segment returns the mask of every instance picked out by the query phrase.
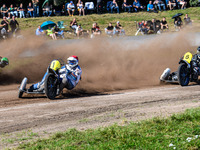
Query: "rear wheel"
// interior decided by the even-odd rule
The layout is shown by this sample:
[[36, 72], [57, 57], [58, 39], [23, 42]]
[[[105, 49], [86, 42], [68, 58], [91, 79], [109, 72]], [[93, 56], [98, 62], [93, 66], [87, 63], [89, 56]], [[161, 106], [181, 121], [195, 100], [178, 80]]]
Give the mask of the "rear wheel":
[[45, 78], [44, 87], [45, 93], [47, 97], [48, 98], [52, 100], [55, 99], [57, 92], [57, 83], [56, 85], [57, 80], [56, 82], [57, 78], [53, 75], [55, 74], [50, 73], [49, 72]]
[[183, 63], [181, 64], [180, 65], [178, 69], [178, 81], [181, 86], [187, 86], [189, 83], [189, 75], [187, 67], [187, 65]]

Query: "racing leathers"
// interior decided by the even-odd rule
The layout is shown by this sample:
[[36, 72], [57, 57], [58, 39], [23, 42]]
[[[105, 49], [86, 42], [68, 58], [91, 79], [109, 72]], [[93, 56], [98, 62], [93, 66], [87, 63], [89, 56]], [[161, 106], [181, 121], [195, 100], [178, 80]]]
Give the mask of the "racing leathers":
[[196, 80], [198, 79], [198, 75], [200, 75], [200, 54], [198, 53], [194, 55], [193, 54], [192, 63], [193, 70], [194, 72], [193, 79]]
[[[78, 83], [81, 78], [82, 71], [80, 67], [79, 65], [78, 67], [78, 65], [73, 68], [69, 67], [69, 65], [64, 65], [66, 66], [62, 66], [58, 73], [59, 73], [61, 82], [59, 90], [59, 93], [65, 88], [69, 89], [67, 90], [72, 90]], [[32, 85], [28, 90], [30, 92], [34, 91], [32, 90], [43, 91], [44, 89], [44, 84], [45, 78], [48, 73], [49, 72], [46, 72], [42, 79], [42, 81], [38, 83]]]

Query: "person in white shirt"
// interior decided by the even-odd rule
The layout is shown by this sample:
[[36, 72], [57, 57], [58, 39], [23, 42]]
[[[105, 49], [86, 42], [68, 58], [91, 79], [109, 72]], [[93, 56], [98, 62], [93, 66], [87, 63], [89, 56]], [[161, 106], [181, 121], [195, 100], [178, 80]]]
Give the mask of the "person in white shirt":
[[75, 9], [75, 5], [74, 7], [73, 1], [69, 1], [71, 2], [67, 5], [67, 9], [69, 16], [73, 16]]

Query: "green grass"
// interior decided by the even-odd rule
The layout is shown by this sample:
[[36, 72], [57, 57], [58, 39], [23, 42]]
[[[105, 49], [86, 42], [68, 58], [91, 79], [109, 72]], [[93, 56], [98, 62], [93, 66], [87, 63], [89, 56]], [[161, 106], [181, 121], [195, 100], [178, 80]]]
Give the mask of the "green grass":
[[[141, 12], [137, 13], [130, 13], [132, 14], [127, 13], [115, 14], [105, 14], [99, 15], [95, 14], [83, 16], [76, 16], [72, 17], [68, 16], [50, 17], [31, 18], [21, 19], [16, 19], [19, 21], [20, 27], [22, 30], [26, 30], [26, 29], [30, 30], [34, 33], [37, 27], [37, 26], [42, 24], [42, 22], [49, 20], [56, 22], [60, 21], [64, 21], [64, 24], [67, 25], [66, 30], [70, 30], [69, 25], [73, 18], [76, 18], [79, 24], [82, 24], [83, 29], [90, 30], [92, 27], [93, 22], [97, 22], [102, 30], [107, 27], [109, 22], [112, 22], [114, 26], [118, 20], [119, 21], [120, 21], [126, 32], [126, 35], [134, 35], [136, 31], [135, 22], [135, 21], [150, 20], [154, 18], [161, 20], [164, 16], [168, 22], [170, 29], [170, 31], [174, 31], [173, 21], [172, 16], [176, 14], [177, 13], [181, 13], [185, 14], [188, 13], [191, 18], [194, 22], [193, 25], [199, 27], [200, 25], [200, 17], [199, 13], [200, 11], [200, 7], [193, 7], [183, 10], [179, 10], [167, 11], [156, 13]], [[182, 16], [183, 20], [184, 16]], [[74, 37], [70, 37], [68, 38], [72, 38]], [[197, 30], [199, 30], [198, 27]]]
[[[120, 126], [116, 124], [109, 127], [96, 129], [91, 129], [84, 131], [79, 131], [75, 129], [71, 129], [63, 133], [59, 132], [52, 136], [48, 139], [41, 139], [36, 142], [20, 145], [17, 149], [48, 149], [52, 150], [57, 149], [57, 150], [64, 149], [103, 149], [141, 149], [172, 149], [176, 146], [176, 149], [200, 149], [200, 124], [199, 120], [200, 116], [200, 108], [188, 110], [181, 114], [173, 115], [167, 119], [159, 118], [155, 118], [150, 120], [144, 121], [137, 123], [130, 123], [124, 126]], [[189, 143], [186, 139], [189, 137], [193, 138]], [[175, 145], [171, 147], [168, 146], [171, 144]], [[199, 137], [195, 136], [199, 134]]]

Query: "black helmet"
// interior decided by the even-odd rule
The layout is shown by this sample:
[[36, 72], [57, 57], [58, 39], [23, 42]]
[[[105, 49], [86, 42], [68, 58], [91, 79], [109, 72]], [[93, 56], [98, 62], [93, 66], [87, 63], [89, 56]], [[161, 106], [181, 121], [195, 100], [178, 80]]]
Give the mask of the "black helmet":
[[200, 45], [197, 49], [197, 53], [200, 53]]

